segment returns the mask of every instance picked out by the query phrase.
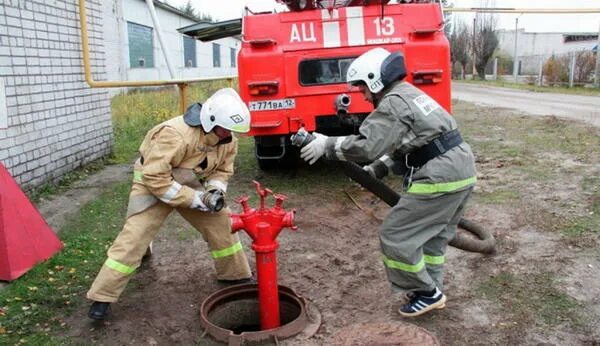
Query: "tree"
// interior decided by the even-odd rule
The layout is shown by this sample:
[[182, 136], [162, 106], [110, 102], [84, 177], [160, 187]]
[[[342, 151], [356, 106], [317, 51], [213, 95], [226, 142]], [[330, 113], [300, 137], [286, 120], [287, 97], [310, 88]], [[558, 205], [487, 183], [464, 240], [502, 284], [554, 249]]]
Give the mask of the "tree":
[[451, 53], [451, 61], [453, 66], [457, 63], [459, 63], [461, 67], [461, 79], [464, 79], [464, 75], [466, 70], [466, 66], [470, 60], [469, 55], [469, 46], [470, 36], [469, 34], [470, 30], [463, 21], [455, 21], [454, 25], [453, 30], [449, 37]]
[[208, 22], [215, 22], [215, 20], [211, 15], [202, 13], [201, 12], [197, 12], [193, 5], [191, 4], [191, 0], [188, 0], [186, 4], [179, 6], [178, 9], [182, 12], [194, 18], [199, 21]]
[[[489, 60], [493, 55], [498, 45], [498, 39], [495, 32], [497, 25], [497, 21], [495, 15], [491, 13], [476, 13], [473, 33], [470, 41], [471, 43], [471, 48], [475, 60], [474, 62], [477, 73], [480, 79], [485, 80], [485, 68]], [[486, 0], [482, 7], [489, 7]]]

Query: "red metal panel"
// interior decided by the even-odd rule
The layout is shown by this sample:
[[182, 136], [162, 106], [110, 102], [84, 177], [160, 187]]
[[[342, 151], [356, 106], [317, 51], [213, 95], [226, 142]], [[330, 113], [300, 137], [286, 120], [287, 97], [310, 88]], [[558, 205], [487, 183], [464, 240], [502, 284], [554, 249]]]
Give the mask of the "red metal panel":
[[58, 238], [20, 188], [3, 165], [0, 162], [0, 280], [11, 281], [21, 276], [36, 264], [49, 258], [62, 249], [62, 244]]

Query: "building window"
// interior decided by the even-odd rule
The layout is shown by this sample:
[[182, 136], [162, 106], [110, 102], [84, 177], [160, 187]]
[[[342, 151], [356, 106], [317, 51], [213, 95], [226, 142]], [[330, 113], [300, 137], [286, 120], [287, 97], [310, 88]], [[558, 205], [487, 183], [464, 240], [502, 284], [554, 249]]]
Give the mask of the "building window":
[[130, 68], [154, 68], [153, 43], [153, 28], [130, 22], [127, 23], [128, 31], [129, 54], [130, 60]]
[[187, 36], [183, 36], [184, 50], [184, 66], [189, 68], [193, 67], [197, 67], [196, 52], [196, 40]]
[[236, 49], [234, 48], [230, 48], [230, 60], [231, 62], [230, 66], [232, 67], [236, 67]]
[[348, 58], [343, 58], [325, 59], [305, 60], [299, 63], [299, 77], [301, 85], [312, 85], [335, 84], [346, 83], [346, 73], [349, 66], [354, 59], [350, 57]]
[[221, 58], [220, 53], [220, 45], [215, 43], [213, 43], [213, 67], [221, 67], [221, 63], [220, 58]]

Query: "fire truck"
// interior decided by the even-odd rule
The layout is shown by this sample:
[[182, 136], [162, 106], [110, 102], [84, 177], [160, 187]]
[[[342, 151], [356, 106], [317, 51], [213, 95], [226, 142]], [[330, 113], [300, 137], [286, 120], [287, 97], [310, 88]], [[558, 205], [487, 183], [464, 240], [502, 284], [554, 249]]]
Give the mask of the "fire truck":
[[401, 51], [405, 53], [408, 74], [407, 81], [422, 89], [445, 108], [450, 111], [450, 60], [449, 43], [443, 31], [444, 19], [440, 3], [433, 1], [408, 1], [391, 5], [385, 0], [316, 1], [306, 0], [278, 0], [289, 8], [289, 12], [247, 14], [242, 21], [242, 46], [238, 57], [239, 91], [242, 98], [248, 105], [252, 115], [250, 135], [254, 137], [256, 158], [262, 169], [291, 164], [298, 154], [288, 138], [300, 128], [329, 135], [342, 135], [355, 134], [362, 121], [374, 108], [362, 96], [358, 90], [349, 88], [345, 81], [346, 71], [352, 60], [373, 47], [383, 47], [390, 51]]
[[[346, 71], [352, 60], [373, 47], [382, 47], [392, 52], [404, 51], [407, 68], [407, 81], [422, 89], [449, 111], [451, 106], [450, 89], [450, 53], [448, 41], [443, 31], [444, 19], [440, 1], [408, 0], [392, 3], [387, 0], [276, 0], [286, 5], [289, 11], [281, 12], [253, 13], [248, 11], [241, 21], [242, 45], [238, 57], [239, 92], [252, 114], [250, 135], [254, 137], [256, 158], [261, 169], [290, 164], [296, 160], [299, 152], [290, 144], [290, 136], [302, 127], [328, 135], [356, 134], [362, 121], [374, 107], [364, 99], [357, 88], [349, 88], [345, 81]], [[227, 34], [226, 28], [216, 34]]]

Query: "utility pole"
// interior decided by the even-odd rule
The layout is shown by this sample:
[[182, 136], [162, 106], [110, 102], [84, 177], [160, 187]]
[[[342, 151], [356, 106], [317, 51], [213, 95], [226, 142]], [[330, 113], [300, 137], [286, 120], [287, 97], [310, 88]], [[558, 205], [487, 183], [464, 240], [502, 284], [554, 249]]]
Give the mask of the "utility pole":
[[599, 27], [598, 39], [596, 47], [596, 58], [595, 75], [595, 79], [594, 84], [596, 88], [600, 88], [600, 29]]
[[515, 83], [518, 83], [518, 23], [519, 17], [523, 14], [520, 14], [520, 15], [516, 17], [515, 22], [514, 48], [513, 69], [513, 78]]
[[475, 65], [476, 63], [476, 17], [474, 17], [473, 20], [473, 41], [472, 48], [473, 52], [472, 65], [472, 79], [474, 80], [475, 78], [476, 72], [477, 74]]

